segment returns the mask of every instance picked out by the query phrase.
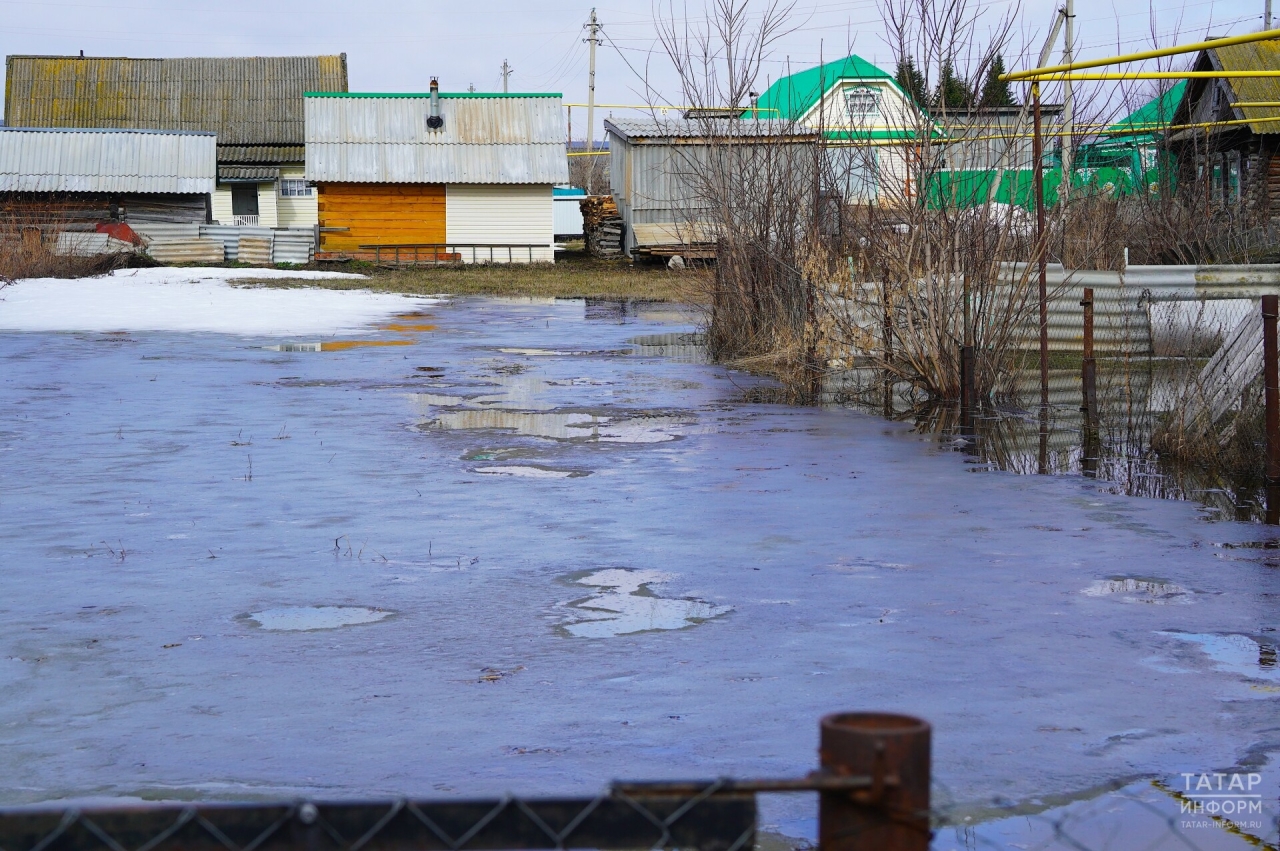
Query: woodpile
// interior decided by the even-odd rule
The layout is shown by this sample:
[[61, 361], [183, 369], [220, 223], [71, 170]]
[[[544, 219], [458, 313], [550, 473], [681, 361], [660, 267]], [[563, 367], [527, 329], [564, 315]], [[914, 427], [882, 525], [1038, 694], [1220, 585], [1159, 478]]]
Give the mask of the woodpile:
[[622, 243], [623, 221], [619, 215], [615, 201], [611, 195], [588, 196], [580, 202], [586, 246], [589, 253], [596, 257], [616, 257], [622, 255]]

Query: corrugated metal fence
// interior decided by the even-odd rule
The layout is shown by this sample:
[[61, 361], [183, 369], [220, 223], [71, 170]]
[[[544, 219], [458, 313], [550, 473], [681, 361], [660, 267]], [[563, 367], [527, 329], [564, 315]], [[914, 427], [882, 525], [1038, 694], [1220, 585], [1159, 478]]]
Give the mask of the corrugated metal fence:
[[224, 225], [155, 224], [136, 224], [134, 228], [146, 241], [145, 252], [160, 263], [207, 263], [242, 262], [254, 265], [287, 264], [304, 265], [314, 257], [314, 229], [273, 230], [265, 227], [240, 227]]

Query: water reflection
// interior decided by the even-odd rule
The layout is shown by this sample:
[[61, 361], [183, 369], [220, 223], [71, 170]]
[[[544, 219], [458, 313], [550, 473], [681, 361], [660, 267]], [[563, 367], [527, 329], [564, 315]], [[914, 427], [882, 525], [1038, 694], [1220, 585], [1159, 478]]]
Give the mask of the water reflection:
[[1097, 429], [1087, 428], [1079, 369], [1050, 370], [1048, 409], [1039, 411], [1039, 370], [1026, 370], [1012, 374], [997, 399], [978, 408], [970, 424], [961, 421], [959, 406], [926, 402], [912, 396], [910, 388], [896, 384], [887, 388], [873, 370], [850, 370], [831, 377], [823, 387], [826, 404], [851, 406], [914, 425], [918, 432], [940, 435], [943, 445], [969, 454], [975, 470], [998, 470], [1022, 474], [1081, 475], [1108, 483], [1112, 493], [1151, 498], [1199, 501], [1209, 509], [1209, 520], [1280, 521], [1280, 491], [1272, 490], [1268, 513], [1268, 492], [1260, 476], [1182, 462], [1156, 451], [1151, 445], [1154, 429], [1180, 402], [1184, 367], [1178, 362], [1146, 359], [1100, 361], [1097, 376]]

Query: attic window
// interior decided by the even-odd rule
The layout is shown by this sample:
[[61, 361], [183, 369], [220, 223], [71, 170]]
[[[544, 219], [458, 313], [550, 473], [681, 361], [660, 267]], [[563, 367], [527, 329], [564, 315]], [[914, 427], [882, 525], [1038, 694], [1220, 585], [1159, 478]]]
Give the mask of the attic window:
[[879, 104], [880, 94], [878, 90], [864, 86], [849, 89], [846, 93], [846, 100], [849, 116], [854, 119], [879, 114]]
[[1216, 80], [1212, 84], [1212, 107], [1216, 110], [1220, 108], [1221, 106], [1222, 93], [1221, 86]]

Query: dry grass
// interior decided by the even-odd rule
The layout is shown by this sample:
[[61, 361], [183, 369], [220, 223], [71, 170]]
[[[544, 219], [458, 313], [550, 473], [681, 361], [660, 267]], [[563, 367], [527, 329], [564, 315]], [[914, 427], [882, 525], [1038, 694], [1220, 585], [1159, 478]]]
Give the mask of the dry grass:
[[17, 226], [11, 222], [0, 222], [0, 281], [10, 282], [25, 278], [78, 278], [101, 274], [126, 265], [133, 260], [131, 255], [119, 254], [88, 256], [74, 256], [55, 254], [37, 228]]
[[369, 276], [368, 280], [348, 279], [310, 280], [270, 279], [246, 280], [245, 284], [274, 287], [315, 286], [331, 289], [371, 289], [376, 291], [426, 295], [439, 294], [610, 299], [692, 303], [696, 301], [697, 289], [692, 280], [694, 273], [670, 271], [660, 266], [635, 266], [624, 260], [598, 260], [579, 252], [560, 252], [555, 264], [476, 265], [387, 269], [364, 263], [324, 264], [323, 269], [361, 273]]

